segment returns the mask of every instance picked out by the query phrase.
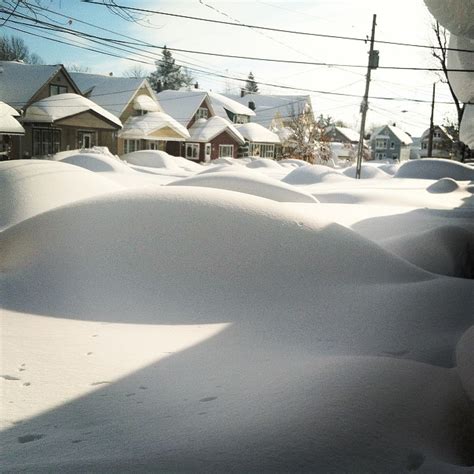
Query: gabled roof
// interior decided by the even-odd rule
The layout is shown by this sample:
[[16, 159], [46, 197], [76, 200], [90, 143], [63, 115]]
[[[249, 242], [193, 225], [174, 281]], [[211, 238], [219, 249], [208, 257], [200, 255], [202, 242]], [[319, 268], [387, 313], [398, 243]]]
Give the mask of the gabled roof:
[[[155, 95], [164, 111], [186, 127], [204, 100], [208, 97], [207, 92], [195, 89], [195, 90], [186, 91], [182, 90], [165, 90]], [[211, 114], [216, 115], [209, 100], [208, 105], [211, 110]]]
[[243, 97], [228, 95], [228, 97], [248, 107], [250, 102], [254, 103], [256, 117], [251, 121], [261, 124], [268, 129], [276, 115], [284, 121], [289, 118], [294, 114], [299, 115], [307, 105], [311, 107], [311, 99], [309, 95], [276, 95], [254, 94], [248, 94]]
[[199, 119], [188, 129], [191, 137], [188, 141], [207, 142], [211, 141], [216, 137], [225, 131], [235, 138], [235, 140], [241, 144], [245, 144], [245, 139], [232, 123], [227, 120], [217, 116], [215, 116], [208, 119]]
[[227, 110], [233, 114], [244, 115], [251, 117], [256, 116], [255, 112], [246, 106], [230, 98], [220, 94], [213, 92], [208, 92], [208, 96], [215, 114], [223, 118], [228, 119]]
[[328, 127], [328, 131], [332, 130], [336, 130], [337, 131], [341, 134], [348, 140], [352, 142], [358, 142], [360, 137], [358, 133], [350, 128], [344, 127], [334, 126], [330, 126], [332, 127]]
[[236, 125], [236, 127], [241, 134], [246, 139], [250, 142], [257, 143], [280, 143], [280, 139], [278, 135], [272, 132], [258, 123], [249, 122], [245, 124], [240, 125]]
[[[119, 77], [102, 75], [83, 73], [71, 73], [71, 76], [81, 90], [83, 94], [108, 111], [118, 117], [120, 117], [127, 106], [133, 98], [135, 94], [142, 86], [149, 87], [147, 80], [143, 78], [137, 78]], [[150, 91], [153, 96], [151, 88]]]
[[[155, 132], [164, 128], [169, 128], [173, 130], [182, 137], [182, 141], [190, 137], [188, 130], [167, 114], [163, 112], [150, 112], [146, 114], [138, 116], [130, 117], [125, 123], [123, 129], [119, 134], [120, 138], [137, 139], [145, 139], [152, 135]], [[159, 137], [162, 139], [177, 140], [176, 137]]]
[[[454, 140], [453, 136], [449, 133], [445, 127], [437, 125], [434, 125], [434, 130], [440, 130], [446, 137], [447, 138], [451, 140]], [[421, 139], [425, 139], [428, 138], [430, 130], [430, 127], [423, 132]]]
[[[61, 70], [70, 78], [70, 76], [61, 64], [57, 65], [35, 65], [12, 61], [0, 61], [0, 100], [7, 103], [18, 110], [24, 108], [36, 93], [52, 78]], [[70, 81], [76, 86], [73, 80]]]
[[391, 125], [385, 125], [374, 132], [371, 138], [372, 139], [374, 139], [380, 135], [385, 131], [387, 130], [387, 129], [391, 131], [394, 136], [402, 143], [405, 145], [409, 145], [413, 143], [413, 141], [411, 137], [405, 132], [399, 128], [395, 126]]
[[115, 116], [92, 101], [80, 95], [69, 93], [65, 93], [48, 97], [32, 104], [27, 110], [24, 116], [24, 122], [37, 122], [52, 123], [62, 119], [88, 111], [92, 111], [101, 116], [110, 122], [121, 128], [122, 126], [121, 121]]

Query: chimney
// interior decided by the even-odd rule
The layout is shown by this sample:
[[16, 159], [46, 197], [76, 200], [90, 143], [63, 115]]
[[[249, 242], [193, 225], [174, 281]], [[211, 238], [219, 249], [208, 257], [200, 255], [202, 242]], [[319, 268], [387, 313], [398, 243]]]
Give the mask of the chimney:
[[113, 76], [113, 72], [109, 72], [109, 76], [112, 77]]
[[396, 123], [397, 122], [393, 122], [392, 124], [395, 128], [397, 126]]
[[248, 103], [248, 108], [252, 110], [253, 111], [255, 111], [256, 108], [255, 103], [256, 102], [250, 101]]
[[196, 89], [199, 89], [199, 85], [197, 81], [196, 81], [194, 85], [195, 90]]
[[241, 89], [240, 97], [244, 97], [245, 95], [245, 91], [246, 93], [245, 89]]

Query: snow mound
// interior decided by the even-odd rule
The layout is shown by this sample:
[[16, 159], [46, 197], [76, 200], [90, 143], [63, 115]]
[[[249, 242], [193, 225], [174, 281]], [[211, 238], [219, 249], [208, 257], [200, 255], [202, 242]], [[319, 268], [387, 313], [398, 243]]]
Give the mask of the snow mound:
[[262, 175], [252, 174], [248, 172], [240, 173], [231, 171], [229, 172], [221, 172], [213, 174], [202, 174], [170, 183], [171, 186], [197, 186], [228, 190], [248, 194], [281, 202], [317, 203], [317, 199], [309, 194], [295, 189], [291, 186], [274, 179]]
[[259, 158], [245, 165], [249, 168], [253, 169], [260, 168], [277, 169], [281, 169], [281, 166], [275, 161], [271, 159], [265, 158]]
[[214, 160], [212, 160], [211, 165], [241, 165], [246, 164], [241, 161], [241, 159], [229, 158], [218, 158]]
[[81, 168], [64, 163], [44, 160], [16, 160], [7, 162], [0, 162], [0, 229], [10, 226], [35, 215], [56, 207], [90, 197], [122, 189], [121, 187], [102, 177]]
[[105, 173], [109, 172], [116, 173], [128, 173], [132, 172], [128, 166], [118, 158], [117, 158], [112, 155], [101, 154], [99, 153], [81, 152], [76, 154], [70, 155], [57, 161], [70, 164], [98, 173]]
[[423, 158], [423, 159], [408, 161], [402, 164], [395, 175], [398, 178], [406, 178], [425, 179], [438, 180], [444, 178], [451, 178], [457, 181], [468, 180], [474, 180], [474, 169], [464, 164], [446, 159]]
[[464, 388], [466, 391], [470, 399], [474, 402], [474, 326], [470, 326], [472, 327], [466, 331], [460, 340], [457, 345], [456, 352], [457, 370]]
[[474, 238], [474, 225], [469, 229], [452, 225], [450, 226], [440, 226], [427, 231], [387, 240], [383, 242], [383, 246], [387, 249], [419, 267], [431, 272], [443, 275], [462, 278], [474, 279], [474, 254], [471, 248]]
[[459, 189], [459, 185], [456, 181], [451, 178], [442, 178], [427, 187], [427, 191], [433, 193], [449, 193], [455, 191]]
[[337, 171], [327, 166], [321, 165], [308, 165], [296, 169], [290, 172], [287, 176], [282, 179], [283, 182], [294, 185], [306, 185], [319, 183], [323, 181], [328, 175], [333, 175], [345, 179], [346, 177]]
[[280, 164], [291, 164], [295, 165], [299, 167], [308, 166], [309, 164], [309, 163], [303, 160], [297, 159], [284, 159], [277, 162]]
[[399, 164], [382, 164], [378, 166], [379, 168], [380, 169], [388, 174], [393, 176], [398, 170], [400, 166]]
[[[364, 164], [361, 167], [361, 176], [360, 174], [361, 179], [388, 178], [391, 176], [378, 166], [375, 166]], [[343, 170], [342, 173], [348, 177], [355, 178], [356, 174], [356, 166], [354, 165], [350, 167]]]
[[204, 170], [197, 174], [205, 174], [214, 173], [227, 172], [234, 171], [240, 173], [251, 173], [253, 172], [244, 166], [236, 165], [221, 164], [215, 165], [212, 164], [205, 167]]
[[200, 165], [184, 158], [183, 157], [173, 156], [163, 151], [157, 150], [142, 150], [123, 155], [122, 159], [130, 164], [143, 167], [156, 168], [163, 168], [173, 170], [179, 168], [181, 168], [187, 171], [200, 171], [204, 168]]

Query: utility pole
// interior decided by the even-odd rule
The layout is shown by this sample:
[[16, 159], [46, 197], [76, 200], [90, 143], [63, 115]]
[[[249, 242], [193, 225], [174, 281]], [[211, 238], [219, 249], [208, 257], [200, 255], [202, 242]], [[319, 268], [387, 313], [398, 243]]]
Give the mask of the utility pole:
[[429, 133], [428, 146], [427, 153], [427, 157], [432, 157], [433, 142], [434, 126], [433, 119], [434, 121], [434, 115], [435, 93], [435, 87], [436, 83], [433, 83], [432, 100], [431, 109], [430, 126]]
[[374, 42], [376, 22], [376, 14], [373, 15], [372, 30], [370, 44], [369, 56], [366, 80], [366, 84], [364, 96], [361, 105], [361, 125], [360, 132], [357, 155], [356, 179], [360, 179], [364, 143], [365, 127], [366, 117], [368, 109], [368, 104], [369, 88], [371, 77], [371, 70], [377, 68], [379, 63], [379, 52], [374, 49]]

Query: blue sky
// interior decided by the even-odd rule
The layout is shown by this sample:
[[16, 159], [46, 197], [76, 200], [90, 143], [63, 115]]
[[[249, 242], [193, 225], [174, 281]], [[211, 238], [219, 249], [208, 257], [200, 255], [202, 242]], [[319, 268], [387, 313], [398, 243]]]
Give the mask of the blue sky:
[[[366, 65], [368, 46], [362, 42], [318, 38], [206, 23], [158, 15], [139, 15], [136, 22], [127, 21], [103, 6], [82, 3], [78, 0], [45, 0], [40, 4], [49, 10], [48, 17], [64, 26], [100, 36], [126, 39], [117, 35], [125, 35], [159, 46], [228, 54], [344, 64]], [[333, 35], [363, 37], [370, 35], [372, 14], [377, 14], [376, 39], [424, 44], [430, 44], [433, 40], [430, 30], [431, 17], [422, 0], [359, 0], [262, 1], [192, 0], [155, 1], [139, 0], [125, 0], [116, 2], [122, 5], [227, 21]], [[175, 52], [174, 56], [179, 63], [188, 66], [201, 88], [237, 93], [242, 81], [216, 77], [216, 73], [244, 79], [251, 70], [258, 81], [322, 91], [348, 93], [362, 96], [364, 89], [365, 69], [296, 65], [214, 57]], [[134, 50], [148, 58], [139, 57], [127, 52], [113, 52], [125, 58], [114, 58], [63, 44], [59, 44], [5, 28], [5, 33], [21, 36], [32, 51], [38, 53], [49, 64], [80, 65], [95, 73], [121, 75], [136, 64], [129, 59], [134, 57], [151, 63], [143, 66], [147, 72], [153, 69], [153, 55], [160, 57], [159, 50]], [[432, 83], [439, 78], [432, 72], [379, 70], [372, 73], [371, 96], [431, 100]], [[394, 122], [411, 134], [418, 135], [429, 126], [430, 105], [406, 101], [370, 100], [368, 126]], [[311, 93], [315, 111], [344, 121], [354, 128], [358, 127], [360, 98]], [[378, 44], [381, 65], [417, 67], [436, 67], [429, 49], [412, 48]], [[454, 118], [454, 106], [438, 104], [435, 110], [435, 120], [440, 123], [446, 115]], [[54, 33], [57, 39], [95, 49], [99, 47], [62, 33]], [[277, 94], [295, 94], [299, 92], [260, 85], [261, 92]], [[446, 86], [440, 83], [437, 87], [437, 100], [449, 102], [450, 96]], [[95, 28], [79, 21], [93, 23]], [[100, 48], [110, 51], [108, 45]], [[7, 22], [7, 26], [19, 26]]]

